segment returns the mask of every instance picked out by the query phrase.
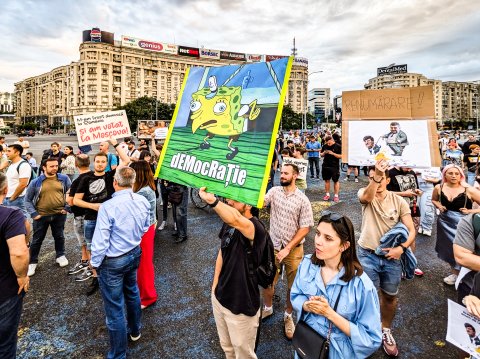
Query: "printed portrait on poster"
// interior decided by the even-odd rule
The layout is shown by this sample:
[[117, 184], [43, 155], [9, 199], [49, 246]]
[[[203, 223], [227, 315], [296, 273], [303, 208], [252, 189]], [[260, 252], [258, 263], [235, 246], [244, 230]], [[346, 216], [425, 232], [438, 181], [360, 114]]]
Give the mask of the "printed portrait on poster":
[[472, 357], [480, 359], [480, 319], [468, 313], [465, 307], [450, 300], [448, 300], [448, 323], [446, 340], [466, 352], [472, 355]]

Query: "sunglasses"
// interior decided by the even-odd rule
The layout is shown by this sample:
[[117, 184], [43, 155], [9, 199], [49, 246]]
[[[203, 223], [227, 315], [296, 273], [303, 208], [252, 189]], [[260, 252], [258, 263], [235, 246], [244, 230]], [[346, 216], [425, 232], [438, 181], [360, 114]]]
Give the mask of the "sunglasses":
[[335, 222], [339, 221], [345, 217], [343, 215], [333, 211], [325, 210], [326, 211], [322, 211], [321, 216], [322, 220], [324, 217], [328, 217], [331, 220]]

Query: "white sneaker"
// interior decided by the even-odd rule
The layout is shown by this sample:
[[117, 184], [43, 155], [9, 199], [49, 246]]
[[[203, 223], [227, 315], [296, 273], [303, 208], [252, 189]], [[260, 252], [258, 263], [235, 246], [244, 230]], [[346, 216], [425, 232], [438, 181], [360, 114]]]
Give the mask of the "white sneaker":
[[174, 231], [177, 231], [177, 226], [175, 222], [174, 225]]
[[35, 263], [31, 264], [29, 264], [28, 269], [27, 277], [28, 275], [29, 277], [34, 275], [36, 270], [37, 264]]
[[161, 226], [157, 226], [159, 227], [156, 229], [160, 231], [164, 229], [166, 225], [166, 221], [161, 221], [163, 222], [159, 225]]
[[429, 238], [432, 234], [432, 231], [430, 230], [423, 230], [423, 235], [425, 236], [429, 236]]
[[68, 265], [69, 263], [66, 257], [63, 254], [63, 256], [56, 258], [56, 263], [58, 263], [60, 267], [64, 267]]
[[454, 285], [457, 279], [457, 275], [455, 274], [451, 274], [443, 279], [444, 283], [448, 285]]
[[343, 180], [343, 181], [348, 182], [349, 181], [349, 177], [345, 177]]

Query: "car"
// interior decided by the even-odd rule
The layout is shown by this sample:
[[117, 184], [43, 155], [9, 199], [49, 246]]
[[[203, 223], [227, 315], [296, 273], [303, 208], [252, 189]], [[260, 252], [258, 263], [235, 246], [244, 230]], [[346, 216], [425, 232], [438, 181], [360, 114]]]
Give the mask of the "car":
[[77, 136], [77, 135], [76, 131], [70, 131], [68, 134], [68, 136]]

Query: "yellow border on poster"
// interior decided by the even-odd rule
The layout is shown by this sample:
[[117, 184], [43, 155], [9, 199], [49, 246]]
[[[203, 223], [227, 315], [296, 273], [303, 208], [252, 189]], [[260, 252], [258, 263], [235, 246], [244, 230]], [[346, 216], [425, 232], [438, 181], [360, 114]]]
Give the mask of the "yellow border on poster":
[[[290, 55], [282, 84], [282, 88], [277, 111], [276, 116], [272, 130], [272, 135], [271, 139], [270, 148], [272, 148], [275, 144], [282, 113], [283, 108], [286, 96], [291, 69], [294, 57]], [[263, 208], [264, 196], [268, 182], [269, 175], [270, 171], [270, 166], [273, 156], [273, 151], [269, 151], [269, 152], [265, 168], [265, 171], [262, 184], [260, 190], [259, 199], [258, 197], [257, 206], [259, 208]]]
[[177, 102], [172, 119], [171, 123], [170, 124], [168, 133], [162, 150], [157, 168], [155, 172], [155, 177], [159, 176], [161, 166], [163, 162], [165, 155], [173, 129], [175, 125], [179, 109], [181, 104], [184, 91], [190, 70], [190, 68], [187, 68], [187, 69], [184, 76], [184, 80], [182, 84], [180, 92], [180, 96], [177, 100]]

